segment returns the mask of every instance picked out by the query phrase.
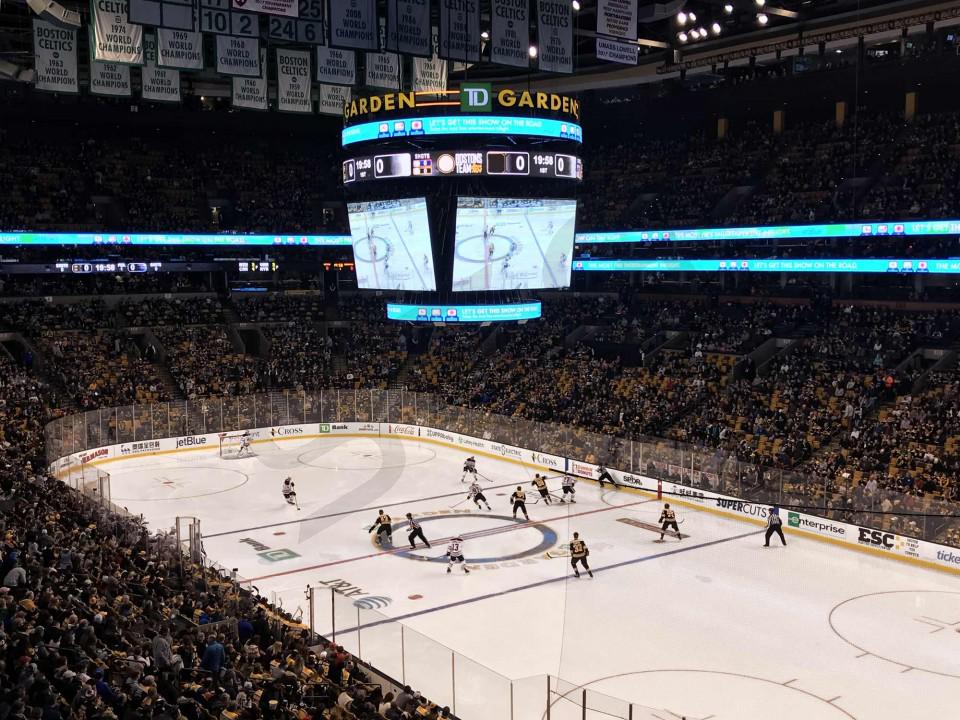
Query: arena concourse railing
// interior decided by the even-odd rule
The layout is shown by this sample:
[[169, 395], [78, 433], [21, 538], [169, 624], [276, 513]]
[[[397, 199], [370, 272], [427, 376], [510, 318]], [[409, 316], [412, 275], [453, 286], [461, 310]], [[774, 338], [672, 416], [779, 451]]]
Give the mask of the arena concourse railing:
[[[400, 390], [332, 389], [317, 391], [287, 391], [107, 408], [61, 417], [46, 426], [46, 453], [50, 464], [103, 446], [266, 427], [313, 423], [362, 422], [405, 423], [431, 427], [590, 463], [601, 463], [621, 471], [727, 495], [760, 505], [771, 505], [919, 539], [948, 544], [958, 529], [958, 503], [891, 490], [879, 490], [872, 494], [836, 484], [832, 478], [744, 462], [731, 453], [662, 438], [617, 436], [593, 432], [572, 426], [515, 418], [448, 404], [434, 394]], [[91, 489], [81, 467], [81, 486]]]

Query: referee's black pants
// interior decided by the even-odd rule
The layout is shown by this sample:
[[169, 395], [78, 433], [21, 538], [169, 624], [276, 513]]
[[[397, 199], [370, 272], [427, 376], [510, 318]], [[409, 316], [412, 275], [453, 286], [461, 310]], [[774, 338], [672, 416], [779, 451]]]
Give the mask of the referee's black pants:
[[777, 534], [785, 547], [786, 543], [785, 538], [780, 525], [775, 525], [767, 527], [765, 534], [765, 546], [769, 546], [771, 537], [775, 534]]
[[422, 531], [422, 528], [418, 527], [409, 533], [408, 538], [411, 548], [415, 548], [415, 539], [419, 537], [424, 543], [427, 548], [431, 547], [430, 543], [425, 537]]
[[601, 488], [601, 490], [604, 486], [604, 481], [611, 483], [616, 489], [617, 485], [610, 473], [605, 471], [598, 477], [598, 481]]

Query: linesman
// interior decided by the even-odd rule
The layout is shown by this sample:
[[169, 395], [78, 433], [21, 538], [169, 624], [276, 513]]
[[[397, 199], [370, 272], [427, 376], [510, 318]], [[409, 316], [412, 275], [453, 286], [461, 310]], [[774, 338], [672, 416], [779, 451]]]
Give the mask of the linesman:
[[427, 548], [431, 547], [430, 543], [424, 536], [421, 525], [414, 519], [411, 513], [406, 513], [406, 517], [408, 521], [409, 529], [408, 539], [411, 549], [416, 549], [415, 540], [418, 536], [422, 540]]
[[774, 534], [778, 535], [783, 545], [786, 546], [786, 542], [782, 528], [782, 520], [779, 515], [776, 507], [770, 507], [767, 522], [764, 547], [769, 547], [771, 538]]

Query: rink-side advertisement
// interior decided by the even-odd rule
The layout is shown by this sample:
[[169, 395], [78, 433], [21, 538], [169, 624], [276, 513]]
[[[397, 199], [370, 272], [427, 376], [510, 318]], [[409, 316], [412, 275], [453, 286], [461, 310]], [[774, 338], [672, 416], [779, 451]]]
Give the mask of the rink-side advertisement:
[[[589, 479], [598, 478], [598, 465], [552, 455], [441, 429], [408, 424], [357, 422], [331, 422], [257, 428], [246, 431], [252, 444], [290, 440], [309, 440], [331, 436], [374, 436], [417, 442], [436, 443], [462, 449], [467, 453], [484, 455]], [[817, 516], [781, 508], [779, 512], [787, 529], [862, 549], [877, 555], [885, 555], [960, 574], [960, 550], [950, 547], [877, 529], [835, 521]], [[215, 433], [126, 443], [89, 449], [63, 457], [50, 464], [49, 469], [54, 476], [65, 481], [88, 467], [107, 465], [132, 457], [187, 452], [219, 452], [221, 434]], [[618, 484], [652, 493], [660, 490], [672, 501], [760, 524], [765, 523], [770, 509], [769, 504], [744, 500], [702, 489], [611, 469], [611, 473]]]

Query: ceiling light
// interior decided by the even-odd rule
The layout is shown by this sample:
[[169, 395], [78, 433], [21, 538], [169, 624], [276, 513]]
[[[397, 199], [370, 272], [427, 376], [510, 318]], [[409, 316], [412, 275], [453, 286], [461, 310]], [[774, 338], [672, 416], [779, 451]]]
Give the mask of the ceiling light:
[[490, 33], [488, 31], [484, 30], [481, 34], [481, 38], [484, 40], [489, 40], [490, 37]]
[[676, 19], [679, 25], [684, 25], [687, 20], [687, 15], [682, 10], [677, 14]]
[[687, 16], [690, 21], [691, 22], [695, 22], [697, 18], [696, 14], [693, 12], [689, 12]]
[[711, 27], [712, 32], [716, 35], [718, 35], [721, 33], [722, 29], [719, 23], [715, 22], [714, 22]]
[[708, 33], [706, 29], [702, 27], [698, 28], [698, 33], [701, 39], [706, 38]]
[[724, 5], [724, 12], [729, 15], [733, 13], [734, 9], [733, 5], [729, 3], [728, 3]]
[[765, 5], [766, 1], [767, 0], [755, 0], [755, 2], [758, 7], [762, 7]]
[[530, 58], [536, 58], [538, 54], [538, 49], [536, 45], [530, 45], [528, 49], [528, 54]]
[[683, 43], [687, 42], [688, 38], [688, 37], [687, 33], [680, 31], [682, 32], [679, 32], [677, 37], [681, 43]]
[[578, 11], [581, 9], [581, 5], [579, 1], [580, 0], [573, 0], [572, 3], [572, 7], [574, 11]]
[[759, 24], [762, 25], [766, 25], [768, 21], [768, 19], [767, 15], [763, 13], [759, 13], [756, 18]]

